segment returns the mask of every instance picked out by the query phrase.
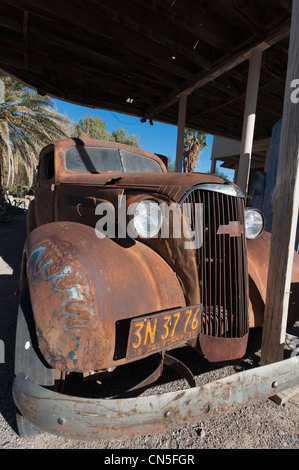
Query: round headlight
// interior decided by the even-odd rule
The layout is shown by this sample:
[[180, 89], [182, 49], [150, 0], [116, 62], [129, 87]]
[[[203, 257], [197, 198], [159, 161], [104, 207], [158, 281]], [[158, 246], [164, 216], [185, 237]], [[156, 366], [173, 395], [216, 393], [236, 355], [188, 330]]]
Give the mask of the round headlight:
[[259, 236], [262, 231], [264, 227], [264, 218], [262, 214], [259, 210], [248, 208], [250, 209], [245, 209], [245, 226], [246, 238], [249, 239], [254, 239]]
[[134, 227], [138, 235], [143, 238], [151, 238], [156, 236], [160, 229], [162, 225], [163, 218], [161, 209], [158, 203], [152, 200], [142, 200], [137, 206], [134, 211], [133, 219], [134, 221]]

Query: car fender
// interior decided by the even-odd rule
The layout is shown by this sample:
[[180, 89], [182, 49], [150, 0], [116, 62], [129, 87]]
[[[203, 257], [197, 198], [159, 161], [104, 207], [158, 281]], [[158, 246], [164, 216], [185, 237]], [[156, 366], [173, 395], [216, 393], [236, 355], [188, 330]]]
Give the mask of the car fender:
[[[271, 234], [265, 231], [255, 240], [247, 240], [248, 276], [249, 274], [249, 327], [259, 327], [263, 325], [264, 311], [266, 298], [269, 263], [271, 240]], [[293, 322], [299, 319], [299, 255], [294, 251], [294, 257], [291, 284], [291, 290], [289, 303], [288, 322]]]
[[185, 302], [181, 287], [174, 272], [158, 254], [142, 243], [128, 239], [120, 241], [97, 237], [94, 228], [73, 222], [54, 222], [37, 228], [30, 234], [26, 244], [26, 269], [39, 349], [48, 363], [55, 369], [66, 371], [83, 371], [105, 369], [125, 362], [125, 358], [115, 359], [114, 354], [116, 339], [116, 325], [126, 319], [172, 308], [185, 307]]

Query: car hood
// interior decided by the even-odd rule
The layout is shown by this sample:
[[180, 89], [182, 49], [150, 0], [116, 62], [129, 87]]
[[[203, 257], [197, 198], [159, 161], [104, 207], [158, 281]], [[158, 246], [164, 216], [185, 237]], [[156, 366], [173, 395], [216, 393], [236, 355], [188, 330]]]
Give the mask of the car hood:
[[186, 192], [194, 186], [205, 183], [220, 184], [226, 184], [226, 181], [219, 177], [214, 175], [210, 175], [202, 173], [117, 173], [110, 172], [97, 174], [83, 173], [64, 173], [62, 177], [55, 183], [59, 184], [63, 184], [81, 186], [93, 186], [109, 188], [128, 189], [162, 194], [170, 198], [175, 202], [179, 202]]

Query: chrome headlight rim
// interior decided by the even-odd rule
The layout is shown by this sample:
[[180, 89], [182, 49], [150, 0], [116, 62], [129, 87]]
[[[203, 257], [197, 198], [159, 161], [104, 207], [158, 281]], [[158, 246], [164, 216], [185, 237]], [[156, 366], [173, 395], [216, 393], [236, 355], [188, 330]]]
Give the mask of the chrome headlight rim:
[[[263, 231], [264, 230], [265, 222], [263, 213], [258, 209], [257, 209], [249, 207], [247, 208], [245, 208], [245, 234], [247, 239], [249, 240], [253, 240], [259, 237]], [[246, 228], [246, 217], [252, 213], [255, 213], [259, 215], [260, 217], [260, 225], [259, 229], [253, 234], [250, 234]]]
[[[133, 214], [133, 223], [137, 236], [144, 239], [157, 237], [158, 234], [161, 229], [163, 221], [163, 217], [159, 202], [152, 198], [148, 197], [139, 201], [136, 205]], [[148, 208], [151, 206], [156, 208], [157, 212], [154, 210]], [[155, 214], [157, 216], [155, 219]]]

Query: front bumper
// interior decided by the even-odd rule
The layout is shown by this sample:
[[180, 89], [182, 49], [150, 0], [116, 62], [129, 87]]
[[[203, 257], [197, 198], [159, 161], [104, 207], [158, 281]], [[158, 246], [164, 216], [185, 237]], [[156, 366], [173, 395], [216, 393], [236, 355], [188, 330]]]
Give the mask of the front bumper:
[[38, 386], [22, 373], [16, 377], [13, 386], [13, 396], [16, 405], [24, 417], [36, 426], [49, 433], [70, 438], [94, 440], [99, 439], [116, 439], [163, 432], [170, 428], [199, 422], [241, 409], [246, 405], [253, 403], [299, 384], [299, 355], [280, 362], [248, 370], [205, 385], [184, 390], [146, 397], [119, 399], [92, 399], [63, 395]]

